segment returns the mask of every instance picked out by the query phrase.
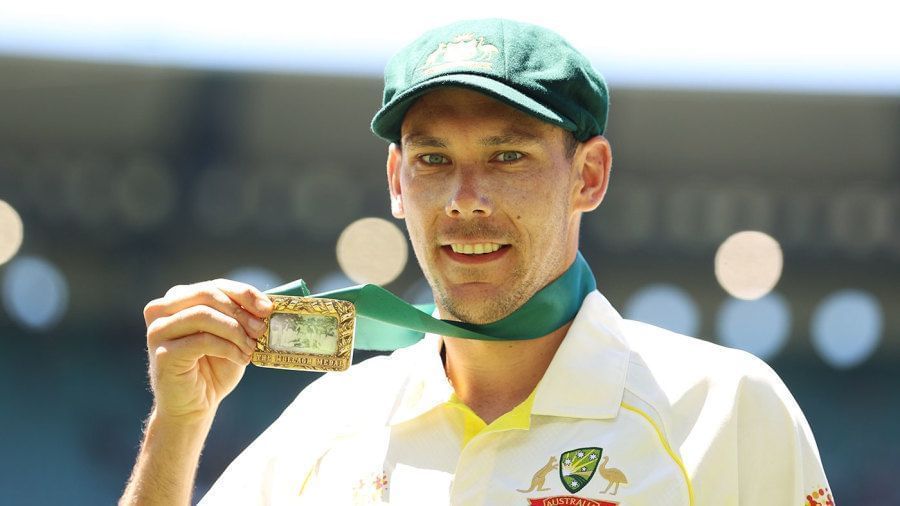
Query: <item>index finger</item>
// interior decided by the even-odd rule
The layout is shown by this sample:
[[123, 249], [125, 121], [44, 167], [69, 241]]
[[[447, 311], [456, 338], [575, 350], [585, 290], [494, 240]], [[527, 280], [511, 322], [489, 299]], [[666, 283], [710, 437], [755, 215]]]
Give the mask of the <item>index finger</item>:
[[264, 318], [270, 315], [273, 305], [270, 299], [258, 289], [248, 284], [226, 279], [218, 279], [211, 282], [232, 300], [249, 312], [260, 318]]

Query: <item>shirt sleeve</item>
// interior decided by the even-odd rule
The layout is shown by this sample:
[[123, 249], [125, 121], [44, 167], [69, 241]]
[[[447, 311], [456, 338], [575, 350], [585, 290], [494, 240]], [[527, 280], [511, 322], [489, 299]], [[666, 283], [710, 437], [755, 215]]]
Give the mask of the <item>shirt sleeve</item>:
[[741, 505], [769, 504], [774, 505], [834, 506], [833, 496], [826, 478], [814, 437], [805, 416], [784, 383], [770, 367], [757, 359], [754, 366], [741, 383], [738, 395], [738, 463], [739, 495]]

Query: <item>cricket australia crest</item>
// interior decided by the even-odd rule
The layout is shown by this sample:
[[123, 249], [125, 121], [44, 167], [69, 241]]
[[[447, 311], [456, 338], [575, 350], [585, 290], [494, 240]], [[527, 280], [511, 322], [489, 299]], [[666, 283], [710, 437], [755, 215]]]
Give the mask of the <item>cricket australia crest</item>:
[[559, 468], [559, 474], [562, 484], [569, 492], [574, 493], [583, 489], [590, 481], [596, 472], [602, 451], [602, 449], [597, 447], [588, 447], [568, 451], [561, 454]]
[[417, 70], [426, 75], [430, 75], [454, 68], [487, 71], [492, 70], [492, 61], [499, 52], [498, 48], [492, 44], [486, 43], [483, 36], [477, 36], [471, 32], [454, 37], [453, 41], [440, 43], [438, 48], [428, 56], [426, 60]]

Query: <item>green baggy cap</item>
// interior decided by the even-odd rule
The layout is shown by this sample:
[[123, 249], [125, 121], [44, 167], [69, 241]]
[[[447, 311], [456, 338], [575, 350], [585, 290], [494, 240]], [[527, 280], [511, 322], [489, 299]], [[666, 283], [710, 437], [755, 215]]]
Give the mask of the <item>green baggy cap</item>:
[[580, 142], [605, 132], [608, 110], [608, 90], [604, 80], [585, 57], [556, 33], [540, 26], [503, 19], [484, 19], [459, 22], [429, 31], [393, 56], [386, 66], [383, 105], [373, 118], [371, 128], [376, 135], [390, 142], [399, 142], [402, 121], [406, 112], [416, 98], [437, 87], [452, 86], [468, 88], [498, 99], [531, 115], [572, 132]]

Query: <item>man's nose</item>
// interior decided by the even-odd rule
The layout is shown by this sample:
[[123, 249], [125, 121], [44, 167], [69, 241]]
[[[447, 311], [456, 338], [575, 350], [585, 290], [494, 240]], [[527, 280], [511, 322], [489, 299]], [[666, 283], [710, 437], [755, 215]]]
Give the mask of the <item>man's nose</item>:
[[478, 173], [478, 169], [469, 169], [465, 168], [457, 171], [451, 183], [452, 189], [449, 200], [445, 208], [447, 215], [454, 218], [463, 218], [486, 217], [490, 216], [492, 212], [491, 200], [487, 194], [483, 179]]

